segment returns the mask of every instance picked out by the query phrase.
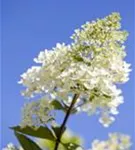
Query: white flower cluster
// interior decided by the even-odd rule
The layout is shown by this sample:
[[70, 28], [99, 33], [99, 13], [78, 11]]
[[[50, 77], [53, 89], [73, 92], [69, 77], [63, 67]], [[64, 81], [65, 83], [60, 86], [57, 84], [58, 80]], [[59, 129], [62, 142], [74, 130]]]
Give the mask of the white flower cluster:
[[77, 29], [73, 35], [74, 42], [70, 45], [60, 44], [58, 43], [55, 48], [51, 50], [47, 50], [40, 52], [39, 56], [33, 60], [40, 65], [34, 66], [25, 73], [21, 75], [21, 79], [19, 83], [24, 85], [27, 89], [23, 93], [23, 95], [30, 97], [41, 94], [42, 95], [47, 93], [51, 94], [53, 93], [58, 98], [66, 103], [68, 100], [68, 96], [75, 94], [75, 93], [80, 95], [79, 99], [81, 104], [78, 108], [79, 111], [85, 111], [89, 113], [95, 113], [100, 112], [101, 116], [100, 121], [103, 125], [107, 127], [114, 121], [114, 117], [110, 115], [117, 115], [118, 113], [117, 107], [123, 102], [123, 98], [121, 95], [121, 90], [117, 88], [116, 84], [124, 83], [129, 80], [130, 65], [124, 61], [125, 55], [126, 57], [124, 42], [127, 36], [128, 35], [126, 31], [121, 31], [120, 19], [120, 15], [117, 13], [112, 13], [112, 14], [102, 19], [98, 19], [97, 21], [89, 22], [82, 26], [82, 29]]
[[109, 134], [109, 139], [105, 141], [94, 140], [92, 144], [92, 148], [89, 150], [130, 150], [131, 146], [130, 137], [126, 135], [117, 133], [111, 133], [113, 134]]
[[21, 127], [30, 126], [35, 126], [44, 125], [48, 122], [53, 120], [54, 114], [50, 111], [52, 110], [52, 106], [50, 105], [50, 101], [45, 98], [46, 99], [41, 99], [37, 101], [35, 101], [25, 104], [24, 108], [23, 109], [22, 118]]
[[6, 147], [1, 150], [23, 150], [20, 146], [19, 148], [14, 145], [15, 144], [9, 143]]

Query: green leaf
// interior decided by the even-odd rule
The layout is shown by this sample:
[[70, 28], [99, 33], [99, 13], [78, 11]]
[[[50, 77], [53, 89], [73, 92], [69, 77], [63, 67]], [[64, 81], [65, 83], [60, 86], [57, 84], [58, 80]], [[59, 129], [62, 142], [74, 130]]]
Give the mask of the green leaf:
[[10, 128], [14, 130], [14, 131], [22, 133], [28, 135], [35, 137], [46, 139], [50, 140], [55, 141], [55, 137], [50, 129], [46, 127], [41, 126], [39, 127], [38, 128], [33, 126], [34, 127], [27, 126], [23, 128], [19, 126], [14, 126], [16, 127], [12, 127]]
[[[69, 108], [69, 106], [67, 106], [64, 102], [63, 105], [57, 100], [53, 100], [51, 103], [51, 104], [54, 108], [56, 110], [61, 110], [66, 113]], [[71, 112], [71, 114], [73, 114], [77, 112], [76, 108], [75, 110], [74, 108]]]
[[19, 142], [24, 150], [41, 150], [41, 148], [33, 141], [24, 135], [19, 133], [15, 132], [15, 136], [16, 136]]
[[63, 146], [67, 149], [65, 150], [76, 150], [79, 146], [80, 148], [80, 145], [73, 143], [67, 143], [63, 144], [62, 142]]
[[[58, 127], [52, 127], [53, 130], [57, 138], [60, 134], [61, 132], [61, 127], [57, 126]], [[66, 128], [65, 126], [62, 132], [62, 134], [65, 132]]]
[[51, 103], [51, 104], [54, 108], [54, 109], [58, 110], [62, 110], [65, 111], [65, 109], [63, 105], [57, 100], [53, 100]]

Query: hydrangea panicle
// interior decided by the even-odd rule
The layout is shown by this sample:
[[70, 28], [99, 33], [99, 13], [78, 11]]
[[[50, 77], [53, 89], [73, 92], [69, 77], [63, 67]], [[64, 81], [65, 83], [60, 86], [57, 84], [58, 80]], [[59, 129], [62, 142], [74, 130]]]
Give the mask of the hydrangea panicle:
[[100, 123], [107, 127], [115, 120], [114, 115], [118, 114], [117, 107], [123, 102], [122, 93], [120, 89], [118, 89], [117, 84], [121, 84], [127, 82], [129, 79], [130, 65], [124, 59], [126, 55], [124, 42], [127, 38], [128, 34], [126, 31], [121, 30], [121, 26], [120, 22], [121, 18], [119, 13], [113, 13], [108, 16], [102, 19], [97, 19], [96, 21], [88, 22], [81, 27], [83, 28], [75, 30], [75, 32], [72, 36], [73, 42], [69, 45], [57, 43], [55, 47], [51, 50], [47, 50], [40, 52], [38, 57], [33, 60], [39, 64], [27, 70], [21, 77], [20, 83], [27, 88], [23, 92], [23, 96], [33, 97], [36, 95], [42, 95], [55, 93], [57, 99], [61, 100], [65, 103], [69, 104], [68, 98], [70, 95], [79, 94], [81, 98], [79, 98], [81, 105], [77, 110], [81, 111], [85, 111], [90, 114], [97, 113], [97, 111], [101, 113]]

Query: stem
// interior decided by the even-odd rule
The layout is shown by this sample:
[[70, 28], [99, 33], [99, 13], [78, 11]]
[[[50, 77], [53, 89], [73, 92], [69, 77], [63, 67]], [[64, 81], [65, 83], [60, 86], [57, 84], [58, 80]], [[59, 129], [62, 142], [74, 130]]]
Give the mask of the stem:
[[59, 145], [63, 131], [67, 122], [73, 107], [74, 107], [74, 103], [75, 105], [77, 98], [78, 100], [79, 95], [77, 94], [75, 94], [72, 101], [70, 106], [69, 109], [68, 109], [62, 124], [60, 128], [60, 132], [57, 138], [54, 150], [58, 150]]

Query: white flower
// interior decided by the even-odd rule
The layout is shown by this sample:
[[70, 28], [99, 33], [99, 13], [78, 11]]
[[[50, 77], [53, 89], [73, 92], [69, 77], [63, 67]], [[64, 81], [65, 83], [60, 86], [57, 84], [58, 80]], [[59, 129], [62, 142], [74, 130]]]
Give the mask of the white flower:
[[6, 147], [1, 150], [24, 150], [20, 147], [16, 147], [14, 144], [10, 143], [6, 146]]
[[[37, 95], [43, 95], [47, 93], [51, 94], [55, 92], [55, 97], [61, 100], [69, 105], [68, 96], [76, 94], [79, 94], [81, 98], [78, 104], [84, 104], [77, 109], [80, 111], [85, 111], [91, 114], [95, 113], [100, 112], [102, 117], [100, 119], [104, 125], [104, 120], [108, 119], [108, 126], [114, 120], [112, 115], [118, 114], [117, 108], [123, 101], [120, 88], [119, 90], [116, 85], [118, 84], [127, 82], [129, 79], [130, 65], [124, 59], [126, 55], [124, 43], [127, 37], [128, 33], [121, 30], [120, 17], [119, 13], [112, 13], [112, 14], [102, 19], [96, 19], [98, 21], [88, 22], [79, 29], [75, 30], [75, 32], [71, 38], [75, 41], [69, 45], [61, 44], [57, 43], [56, 46], [51, 50], [47, 50], [40, 52], [38, 57], [33, 60], [39, 65], [31, 68], [25, 73], [21, 77], [20, 83], [27, 88], [23, 91], [23, 95], [30, 97]], [[104, 119], [102, 115], [107, 110], [108, 118]]]
[[103, 115], [99, 120], [100, 123], [104, 125], [104, 127], [109, 127], [110, 124], [115, 121], [115, 118], [111, 116], [111, 117], [107, 115], [109, 114], [103, 114]]
[[113, 133], [109, 134], [109, 139], [105, 141], [94, 140], [92, 144], [92, 148], [88, 150], [130, 150], [131, 146], [131, 144], [130, 137], [127, 135], [122, 134], [118, 133]]
[[50, 105], [50, 101], [46, 99], [48, 98], [46, 97], [37, 101], [29, 102], [31, 103], [25, 104], [25, 105], [23, 109], [22, 118], [21, 127], [30, 126], [38, 126], [43, 125], [53, 120], [54, 114], [50, 111], [52, 110], [52, 106]]

